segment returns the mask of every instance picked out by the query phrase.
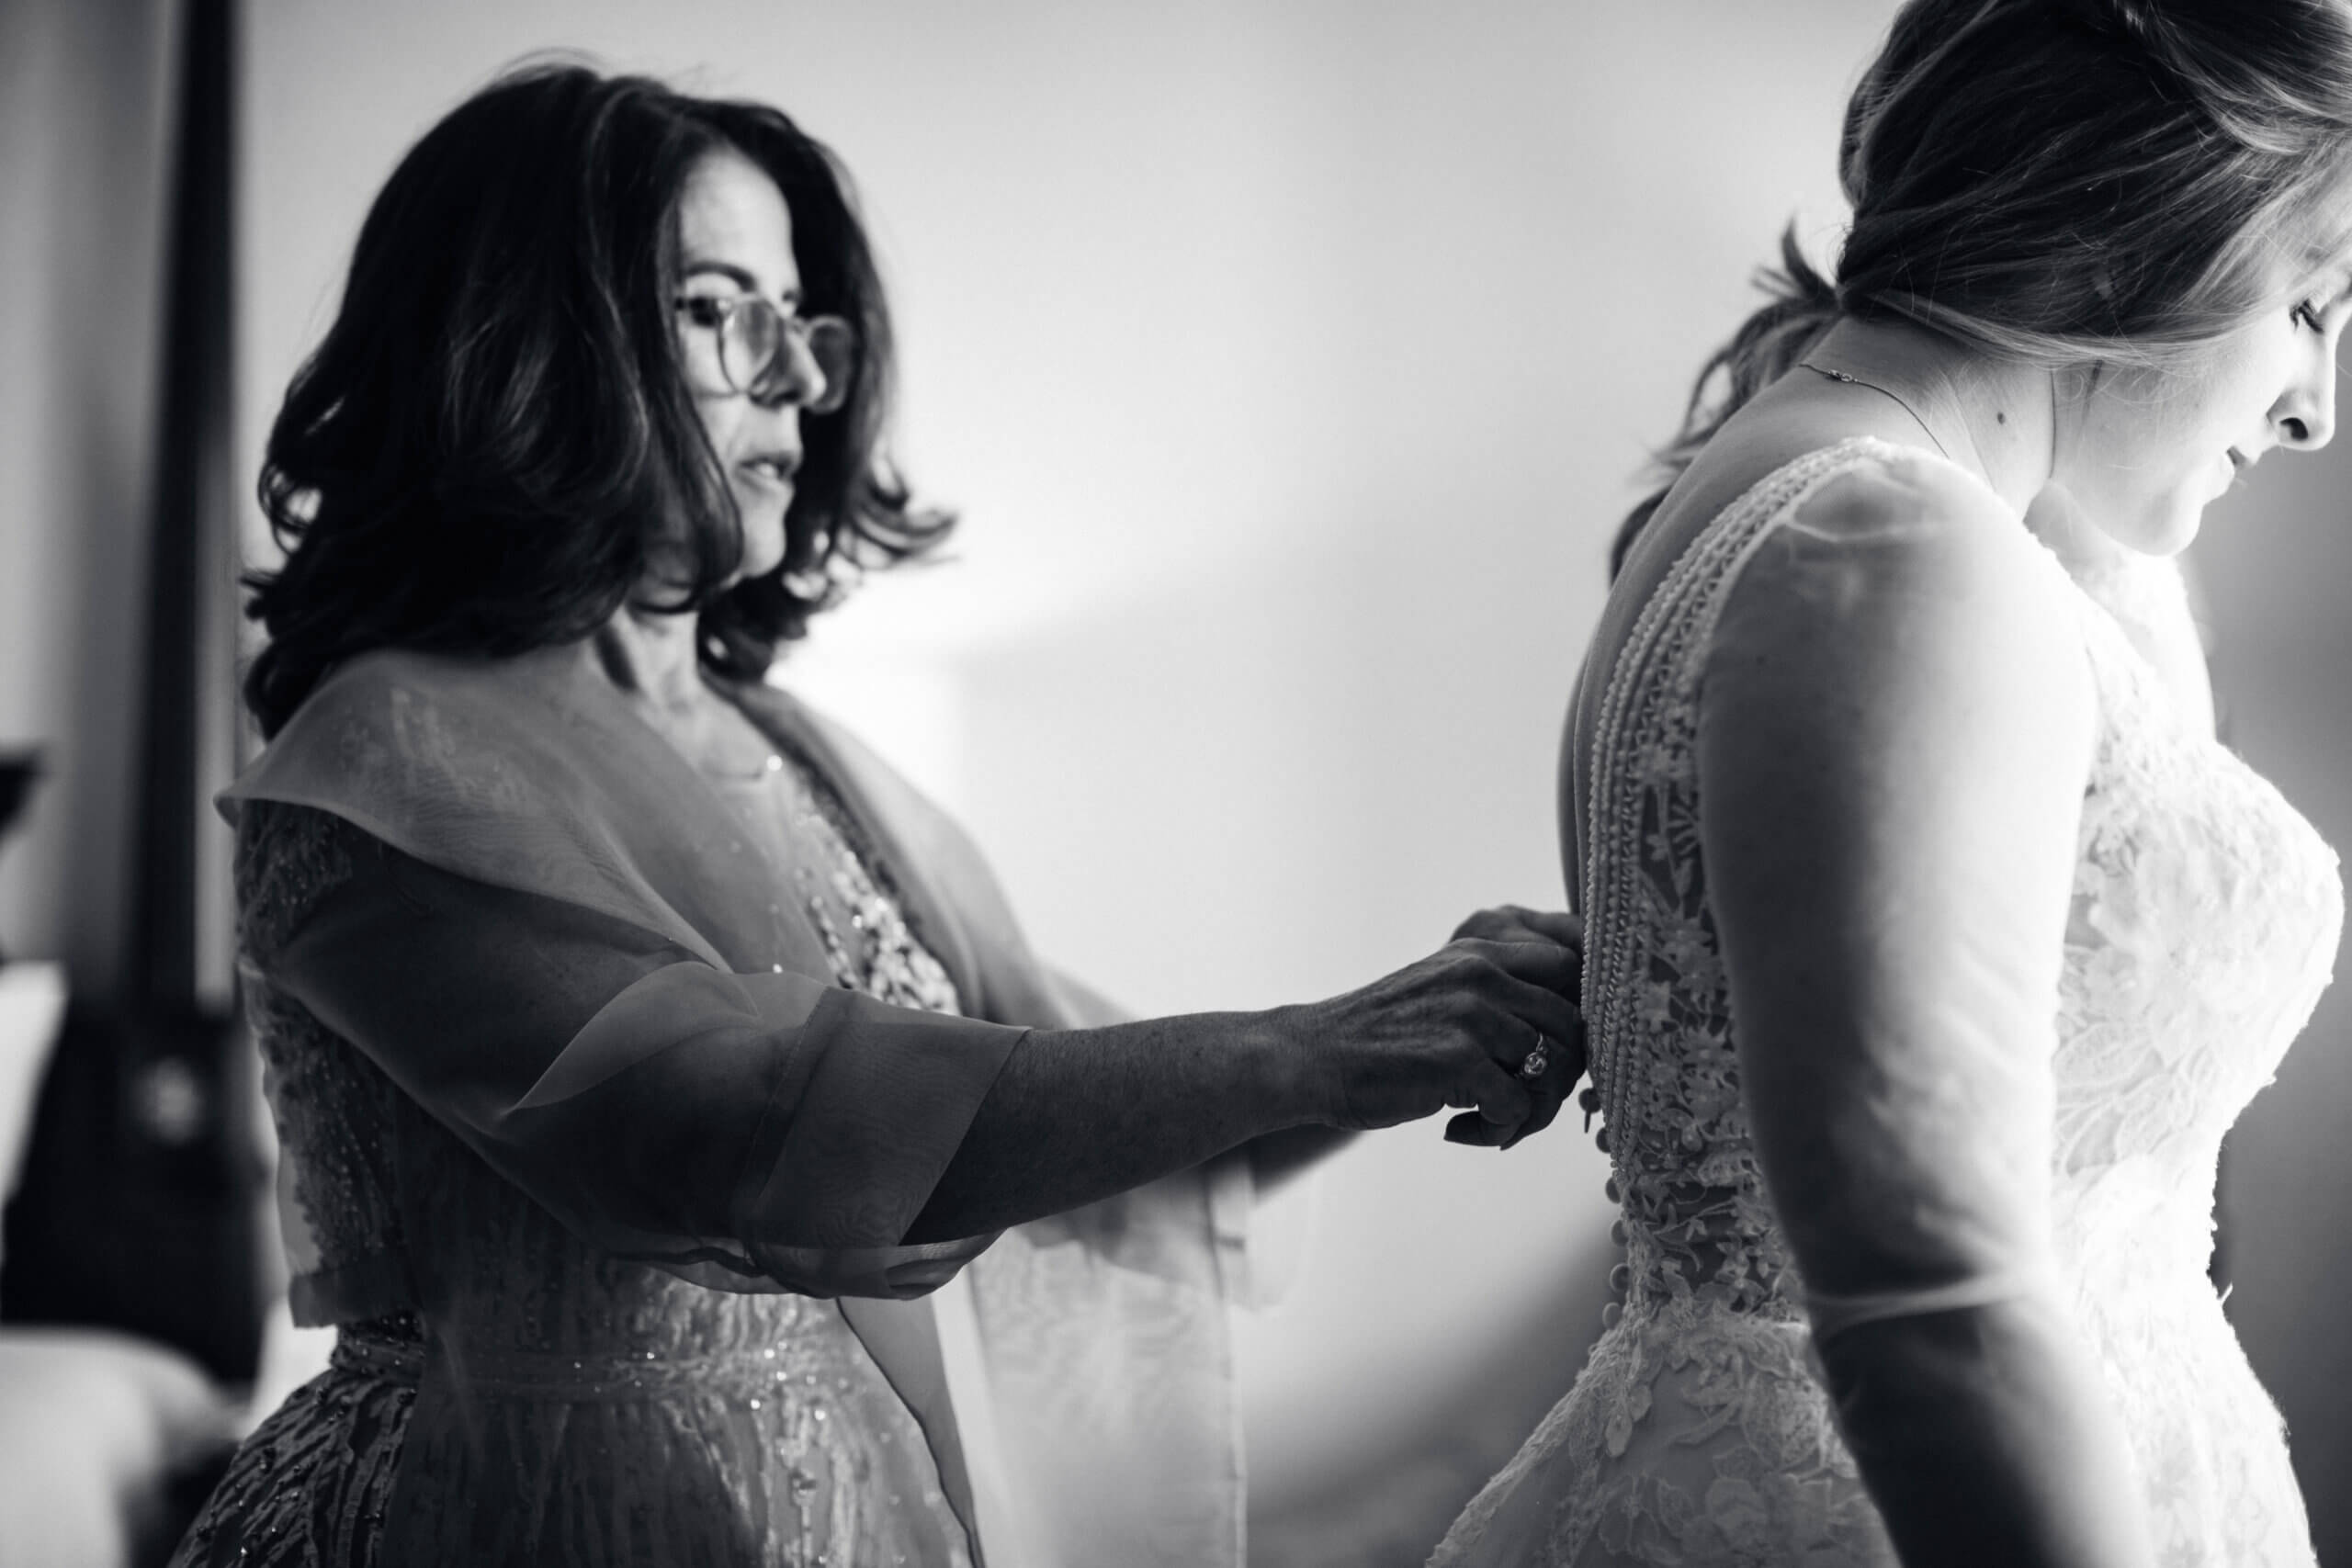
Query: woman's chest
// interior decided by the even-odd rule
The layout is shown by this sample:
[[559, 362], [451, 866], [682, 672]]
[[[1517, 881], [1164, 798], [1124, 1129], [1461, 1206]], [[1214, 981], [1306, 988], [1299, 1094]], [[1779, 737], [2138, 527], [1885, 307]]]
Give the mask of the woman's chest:
[[2098, 733], [2083, 807], [2061, 990], [2056, 1076], [2061, 1121], [2078, 1160], [2098, 1161], [2185, 1140], [2194, 1146], [2214, 1142], [2270, 1077], [2330, 977], [2341, 920], [2342, 897], [2335, 853], [2276, 789], [2182, 713], [2154, 671], [2110, 624], [2089, 626], [2089, 651], [2099, 696]]
[[820, 946], [827, 973], [841, 985], [895, 1005], [954, 1014], [964, 1010], [956, 983], [917, 931], [894, 874], [854, 813], [817, 771], [786, 750], [769, 754], [755, 774], [717, 783], [719, 791], [769, 863], [777, 896]]

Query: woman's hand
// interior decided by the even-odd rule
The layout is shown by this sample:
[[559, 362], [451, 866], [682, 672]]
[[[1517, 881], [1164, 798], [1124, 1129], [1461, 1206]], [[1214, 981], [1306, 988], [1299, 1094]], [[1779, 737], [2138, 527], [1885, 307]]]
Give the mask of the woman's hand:
[[[1030, 1030], [1010, 1053], [903, 1245], [955, 1239], [1074, 1208], [1250, 1144], [1259, 1174], [1274, 1179], [1337, 1146], [1320, 1129], [1364, 1130], [1397, 1124], [1450, 1106], [1476, 1108], [1448, 1127], [1450, 1141], [1501, 1147], [1550, 1122], [1586, 1063], [1577, 995], [1582, 927], [1570, 917], [1506, 908], [1476, 914], [1444, 950], [1371, 985], [1327, 1001], [1261, 1011], [1193, 1014], [1073, 1030]], [[1542, 1040], [1543, 1067], [1532, 1080], [1519, 1077]]]
[[[1533, 910], [1510, 904], [1477, 911], [1462, 922], [1453, 933], [1453, 939], [1560, 945], [1573, 951], [1580, 976], [1586, 931], [1580, 916], [1566, 911]], [[1578, 1008], [1577, 1026], [1573, 1035], [1547, 1039], [1545, 1081], [1555, 1088], [1557, 1098], [1540, 1121], [1524, 1127], [1503, 1148], [1548, 1124], [1571, 1089], [1589, 1068], [1589, 1043], [1581, 1009], [1580, 984], [1569, 993]], [[1484, 1118], [1466, 1112], [1450, 1121], [1446, 1135], [1450, 1142], [1484, 1145], [1491, 1142]], [[1594, 1091], [1588, 1089], [1586, 1104], [1589, 1107]]]
[[[1418, 1119], [1447, 1106], [1476, 1109], [1449, 1122], [1446, 1137], [1451, 1142], [1505, 1147], [1549, 1123], [1585, 1067], [1584, 1029], [1577, 1000], [1581, 970], [1582, 923], [1571, 915], [1506, 907], [1475, 913], [1439, 953], [1356, 991], [1286, 1011], [1322, 1121], [1338, 1127], [1366, 1131]], [[1523, 1075], [1532, 1057], [1541, 1069], [1532, 1079]]]

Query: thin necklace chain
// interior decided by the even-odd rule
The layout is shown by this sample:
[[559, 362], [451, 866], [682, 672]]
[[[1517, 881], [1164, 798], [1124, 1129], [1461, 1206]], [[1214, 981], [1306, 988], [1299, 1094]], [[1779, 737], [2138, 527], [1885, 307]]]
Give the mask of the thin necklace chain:
[[1939, 453], [1950, 461], [1951, 457], [1927, 421], [1905, 400], [1890, 389], [1839, 370], [1827, 368], [1800, 360], [1798, 367], [1807, 369], [1834, 381], [1875, 391], [1895, 402], [1916, 422], [1935, 446]]

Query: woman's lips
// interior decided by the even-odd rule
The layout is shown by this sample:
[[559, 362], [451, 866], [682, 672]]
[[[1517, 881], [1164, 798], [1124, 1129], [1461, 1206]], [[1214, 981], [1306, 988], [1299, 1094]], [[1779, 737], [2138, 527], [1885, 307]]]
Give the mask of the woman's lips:
[[794, 487], [794, 477], [799, 465], [799, 455], [796, 453], [762, 454], [741, 461], [736, 466], [737, 469], [763, 487], [781, 492], [790, 492]]

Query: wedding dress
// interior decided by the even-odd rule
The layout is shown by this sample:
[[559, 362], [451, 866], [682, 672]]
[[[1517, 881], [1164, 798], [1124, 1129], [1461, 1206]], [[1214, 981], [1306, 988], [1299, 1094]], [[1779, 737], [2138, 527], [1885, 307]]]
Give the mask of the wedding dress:
[[[1727, 599], [1760, 545], [1835, 479], [1868, 468], [1925, 487], [1983, 486], [1957, 467], [1877, 441], [1855, 440], [1804, 457], [1770, 474], [1701, 529], [1647, 602], [1608, 675], [1592, 735], [1584, 898], [1592, 1076], [1603, 1102], [1625, 1254], [1619, 1306], [1574, 1387], [1463, 1514], [1431, 1558], [1432, 1567], [1613, 1568], [1630, 1564], [1892, 1564], [1895, 1558], [1815, 1377], [1803, 1289], [1760, 1174], [1742, 1096], [1736, 1032], [1702, 852], [1697, 743], [1707, 657]], [[2208, 1280], [2218, 1146], [2235, 1116], [2269, 1077], [2328, 980], [2343, 913], [2335, 855], [2274, 789], [2183, 715], [2119, 623], [2018, 525], [2014, 570], [2041, 575], [2054, 615], [2078, 621], [2097, 710], [2044, 1102], [2052, 1105], [2051, 1206], [2061, 1293], [2097, 1360], [2129, 1444], [2158, 1560], [2167, 1567], [2311, 1564], [2308, 1529], [2277, 1410], [2255, 1378]]]

